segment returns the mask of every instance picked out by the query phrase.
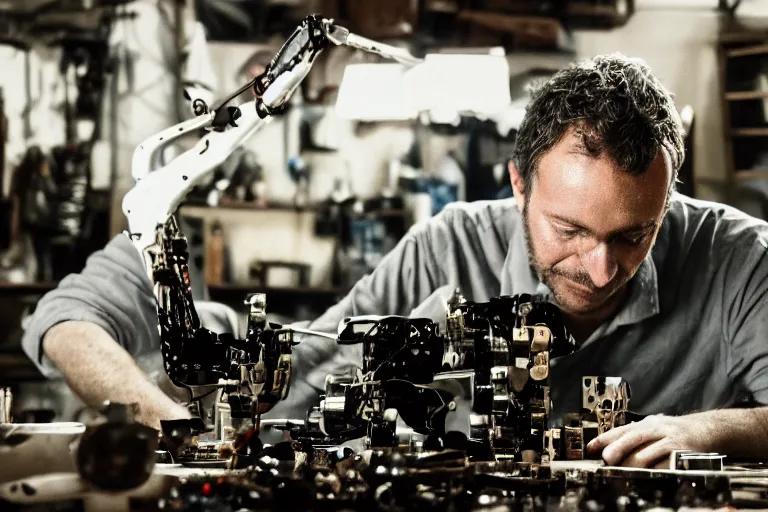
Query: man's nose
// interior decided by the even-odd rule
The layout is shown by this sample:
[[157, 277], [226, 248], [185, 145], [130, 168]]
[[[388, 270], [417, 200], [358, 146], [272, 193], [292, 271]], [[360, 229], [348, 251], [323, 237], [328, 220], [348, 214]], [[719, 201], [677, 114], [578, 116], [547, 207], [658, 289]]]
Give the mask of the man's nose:
[[609, 248], [608, 244], [601, 242], [582, 254], [581, 261], [584, 268], [589, 275], [593, 283], [596, 287], [601, 288], [606, 285], [616, 276], [619, 267]]

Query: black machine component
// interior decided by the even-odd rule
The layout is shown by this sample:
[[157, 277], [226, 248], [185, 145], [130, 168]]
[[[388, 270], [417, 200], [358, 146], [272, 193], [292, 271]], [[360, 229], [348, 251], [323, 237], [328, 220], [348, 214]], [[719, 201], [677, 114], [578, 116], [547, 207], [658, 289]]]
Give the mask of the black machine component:
[[[678, 453], [672, 463], [679, 469], [709, 469], [709, 475], [582, 466], [555, 471], [555, 463], [584, 458], [584, 446], [592, 436], [628, 422], [629, 385], [620, 378], [589, 376], [583, 378], [583, 409], [560, 429], [547, 429], [550, 404], [548, 381], [550, 359], [575, 350], [556, 307], [539, 297], [524, 295], [494, 298], [482, 303], [467, 302], [457, 291], [448, 304], [445, 335], [431, 319], [394, 316], [366, 316], [345, 319], [339, 327], [337, 343], [362, 346], [362, 366], [356, 375], [329, 376], [320, 405], [312, 409], [304, 422], [286, 421], [282, 427], [293, 440], [271, 446], [260, 444], [256, 430], [240, 430], [226, 456], [231, 456], [230, 468], [248, 468], [245, 472], [224, 477], [183, 479], [160, 503], [170, 510], [269, 510], [285, 508], [307, 510], [550, 510], [642, 510], [658, 507], [721, 507], [734, 502], [727, 476], [710, 472], [722, 469], [722, 458], [715, 454]], [[468, 434], [446, 430], [446, 415], [455, 409], [456, 394], [438, 384], [458, 375], [470, 375], [471, 408]], [[253, 295], [248, 339], [262, 339], [267, 326], [263, 295]], [[199, 441], [191, 455], [199, 461], [221, 458], [222, 447]], [[356, 454], [341, 443], [362, 437], [367, 449]], [[176, 441], [192, 431], [185, 422], [175, 422]], [[215, 360], [197, 359], [199, 370], [205, 372]], [[404, 440], [397, 421], [404, 421], [412, 438]], [[275, 360], [266, 358], [263, 369], [275, 368]]]
[[174, 384], [188, 388], [192, 394], [194, 389], [205, 387], [221, 387], [231, 410], [231, 418], [255, 418], [270, 409], [272, 405], [286, 396], [289, 388], [291, 369], [290, 357], [293, 343], [292, 332], [266, 321], [266, 297], [262, 294], [253, 294], [246, 299], [250, 307], [246, 339], [238, 339], [228, 334], [216, 334], [202, 327], [193, 302], [189, 277], [187, 243], [172, 218], [158, 242], [163, 245], [164, 250], [154, 258], [153, 267], [161, 341], [161, 348], [165, 369]]
[[137, 487], [149, 479], [155, 464], [156, 456], [155, 451], [158, 445], [157, 432], [150, 427], [134, 422], [135, 406], [122, 404], [107, 404], [104, 411], [105, 421], [88, 427], [80, 440], [77, 452], [76, 463], [80, 476], [95, 486], [106, 491], [121, 491]]
[[442, 391], [424, 386], [433, 382], [434, 373], [439, 373], [444, 341], [438, 336], [437, 324], [427, 319], [412, 319], [397, 316], [363, 317], [344, 320], [337, 342], [344, 345], [363, 344], [363, 359], [361, 378], [341, 380], [329, 376], [326, 385], [326, 395], [319, 408], [323, 418], [321, 427], [325, 434], [344, 439], [353, 439], [367, 434], [372, 446], [393, 446], [396, 442], [396, 419], [399, 414], [414, 431], [423, 434], [444, 434], [444, 418], [450, 407], [452, 396]]
[[556, 307], [540, 298], [524, 295], [496, 298], [484, 303], [469, 303], [457, 292], [449, 303], [446, 336], [440, 335], [437, 324], [427, 319], [392, 316], [346, 318], [340, 327], [337, 342], [344, 345], [362, 344], [363, 362], [358, 376], [328, 377], [324, 396], [319, 407], [311, 412], [306, 425], [316, 424], [320, 431], [331, 439], [341, 441], [365, 436], [370, 447], [391, 447], [401, 444], [396, 432], [398, 416], [416, 434], [427, 436], [423, 444], [426, 448], [443, 447], [447, 436], [445, 425], [446, 415], [457, 407], [452, 394], [437, 383], [469, 373], [472, 379], [468, 453], [476, 460], [506, 458], [519, 461], [538, 462], [544, 450], [550, 404], [548, 381], [550, 356], [570, 353], [575, 348], [572, 339], [567, 333]]
[[[340, 345], [362, 345], [362, 368], [354, 376], [328, 377], [320, 405], [309, 412], [304, 428], [292, 428], [294, 438], [334, 444], [363, 437], [372, 448], [391, 448], [415, 442], [398, 436], [398, 420], [405, 423], [423, 451], [457, 445], [455, 433], [446, 432], [446, 416], [456, 408], [455, 393], [443, 387], [444, 380], [470, 375], [471, 414], [463, 440], [458, 442], [473, 460], [507, 460], [538, 463], [559, 457], [580, 458], [584, 450], [568, 449], [572, 445], [582, 446], [589, 419], [603, 431], [624, 421], [623, 415], [629, 396], [625, 384], [597, 379], [585, 389], [585, 415], [579, 425], [579, 442], [570, 442], [574, 434], [569, 423], [559, 436], [547, 430], [551, 406], [548, 382], [550, 359], [574, 351], [573, 339], [567, 333], [558, 309], [542, 298], [528, 295], [498, 297], [482, 303], [467, 302], [457, 291], [448, 306], [445, 336], [433, 320], [395, 316], [365, 316], [344, 319], [335, 338]], [[250, 312], [246, 339], [216, 334], [201, 327], [191, 298], [185, 241], [172, 219], [157, 242], [165, 248], [154, 255], [153, 265], [165, 370], [175, 384], [193, 389], [219, 387], [222, 401], [227, 403], [228, 419], [249, 420], [257, 430], [261, 415], [286, 396], [290, 385], [293, 330], [267, 322], [265, 295], [249, 295]]]
[[[480, 439], [490, 438], [497, 456], [503, 453], [509, 456], [537, 460], [542, 450], [551, 404], [548, 381], [550, 358], [570, 353], [575, 349], [574, 341], [566, 332], [559, 310], [542, 298], [528, 295], [493, 298], [489, 302], [469, 305], [463, 321], [465, 337], [474, 340], [475, 395], [473, 405], [474, 416], [472, 426]], [[466, 345], [461, 340], [458, 345]]]

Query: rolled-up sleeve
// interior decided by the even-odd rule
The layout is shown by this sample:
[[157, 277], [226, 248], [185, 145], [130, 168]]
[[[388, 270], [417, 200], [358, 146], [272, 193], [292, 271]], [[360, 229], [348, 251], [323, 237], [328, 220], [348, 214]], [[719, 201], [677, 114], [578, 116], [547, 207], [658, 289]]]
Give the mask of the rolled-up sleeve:
[[725, 338], [729, 342], [728, 363], [729, 373], [744, 391], [748, 392], [756, 402], [768, 405], [768, 233], [746, 250], [739, 253], [739, 263], [734, 270], [734, 278], [727, 283], [726, 288], [731, 290], [730, 298], [726, 303], [726, 315]]
[[42, 338], [51, 327], [66, 321], [87, 321], [100, 326], [132, 355], [137, 356], [159, 346], [155, 300], [152, 291], [152, 287], [139, 254], [125, 235], [119, 234], [105, 248], [92, 254], [81, 272], [65, 277], [56, 288], [48, 293], [39, 301], [33, 314], [24, 320], [23, 350], [48, 378], [59, 377], [60, 373], [45, 356], [42, 349]]

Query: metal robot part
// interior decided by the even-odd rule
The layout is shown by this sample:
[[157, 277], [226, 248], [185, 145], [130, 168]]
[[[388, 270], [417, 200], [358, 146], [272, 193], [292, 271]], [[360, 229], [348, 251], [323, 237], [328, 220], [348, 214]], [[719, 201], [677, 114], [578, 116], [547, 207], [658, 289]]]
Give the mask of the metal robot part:
[[626, 415], [631, 394], [631, 390], [629, 384], [621, 378], [611, 377], [588, 376], [582, 378], [583, 386], [582, 394], [583, 398], [582, 408], [595, 414], [597, 421], [598, 435], [602, 434], [615, 427], [623, 425], [627, 422]]

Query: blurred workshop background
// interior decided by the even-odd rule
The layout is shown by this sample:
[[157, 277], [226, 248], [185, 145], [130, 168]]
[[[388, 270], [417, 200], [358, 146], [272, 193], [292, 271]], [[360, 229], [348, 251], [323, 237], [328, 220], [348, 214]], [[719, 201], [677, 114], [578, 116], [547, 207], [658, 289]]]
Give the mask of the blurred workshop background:
[[[286, 111], [245, 144], [188, 196], [178, 213], [190, 245], [195, 294], [243, 311], [246, 292], [267, 291], [270, 312], [285, 320], [309, 319], [334, 304], [359, 277], [370, 271], [410, 226], [437, 213], [448, 203], [511, 196], [506, 165], [529, 96], [528, 86], [581, 58], [614, 51], [645, 60], [675, 96], [687, 130], [687, 157], [679, 189], [690, 196], [727, 202], [759, 217], [768, 217], [768, 0], [71, 0], [0, 1], [0, 110], [2, 114], [0, 230], [0, 378], [4, 385], [43, 379], [19, 347], [24, 321], [42, 295], [126, 227], [120, 201], [132, 186], [131, 153], [142, 140], [192, 115], [189, 99], [220, 100], [260, 72], [295, 26], [311, 11], [330, 17], [363, 36], [406, 47], [428, 57], [429, 71], [407, 78], [402, 67], [347, 48], [331, 48], [324, 53]], [[169, 148], [166, 159], [194, 145], [199, 134]], [[422, 94], [418, 108], [404, 97]], [[249, 100], [246, 92], [234, 104]]]

